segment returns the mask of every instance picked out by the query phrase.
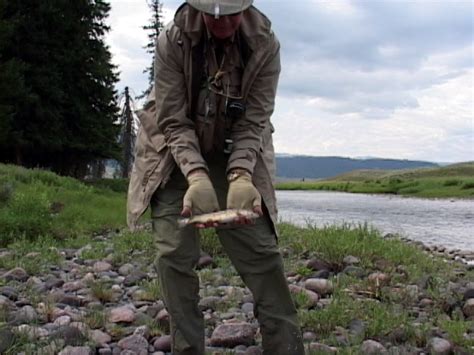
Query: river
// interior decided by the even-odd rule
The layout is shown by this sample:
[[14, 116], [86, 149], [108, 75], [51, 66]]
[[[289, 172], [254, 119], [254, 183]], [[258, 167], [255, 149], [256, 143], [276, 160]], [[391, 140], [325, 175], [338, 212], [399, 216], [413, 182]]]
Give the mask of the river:
[[474, 251], [474, 200], [442, 199], [426, 199], [388, 195], [355, 194], [339, 192], [305, 191], [277, 191], [279, 214], [281, 220], [299, 225], [314, 224], [318, 226], [347, 223], [357, 224], [366, 222], [375, 227], [383, 233], [396, 233], [413, 240], [420, 241], [428, 245], [440, 245], [450, 249], [460, 249], [464, 251]]

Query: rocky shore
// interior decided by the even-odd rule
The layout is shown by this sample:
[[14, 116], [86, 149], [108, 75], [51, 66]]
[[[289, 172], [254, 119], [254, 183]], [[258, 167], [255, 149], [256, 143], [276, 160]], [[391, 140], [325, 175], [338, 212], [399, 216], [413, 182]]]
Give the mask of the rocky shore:
[[[332, 263], [307, 251], [297, 252], [289, 246], [282, 246], [289, 285], [300, 314], [304, 340], [309, 354], [355, 353], [374, 354], [472, 354], [474, 350], [474, 280], [468, 266], [460, 262], [474, 256], [452, 251], [415, 244], [432, 258], [443, 257], [443, 262], [450, 268], [449, 279], [441, 281], [439, 275], [422, 274], [414, 275], [410, 265], [395, 264], [389, 260], [375, 259], [369, 265], [356, 255], [345, 254], [342, 263]], [[138, 249], [130, 249], [129, 255], [118, 255], [114, 244], [115, 233], [95, 237], [92, 242], [79, 248], [58, 248], [50, 252], [57, 253], [61, 263], [51, 263], [37, 270], [33, 267], [5, 267], [15, 256], [16, 251], [9, 249], [0, 250], [0, 354], [58, 354], [65, 355], [100, 354], [142, 355], [149, 354], [161, 355], [170, 353], [169, 316], [160, 297], [160, 288], [151, 264], [152, 255]], [[262, 354], [258, 323], [253, 314], [254, 305], [252, 297], [225, 257], [202, 253], [198, 268], [201, 285], [199, 306], [203, 313], [206, 326], [206, 352], [210, 354]], [[370, 318], [380, 317], [379, 325], [355, 310], [348, 316], [344, 310], [354, 306], [372, 312]], [[33, 260], [42, 256], [38, 252], [31, 252], [21, 257]], [[394, 322], [393, 314], [406, 314], [406, 318]]]

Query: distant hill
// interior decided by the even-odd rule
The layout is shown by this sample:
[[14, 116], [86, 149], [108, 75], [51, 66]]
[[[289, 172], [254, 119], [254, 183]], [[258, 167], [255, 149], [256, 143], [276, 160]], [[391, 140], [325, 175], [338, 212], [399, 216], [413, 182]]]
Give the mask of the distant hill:
[[276, 158], [277, 168], [276, 177], [286, 179], [318, 179], [331, 177], [357, 170], [390, 170], [409, 169], [427, 167], [439, 167], [434, 163], [423, 161], [402, 160], [373, 158], [369, 159], [357, 159], [338, 157], [295, 156], [283, 154], [277, 154]]

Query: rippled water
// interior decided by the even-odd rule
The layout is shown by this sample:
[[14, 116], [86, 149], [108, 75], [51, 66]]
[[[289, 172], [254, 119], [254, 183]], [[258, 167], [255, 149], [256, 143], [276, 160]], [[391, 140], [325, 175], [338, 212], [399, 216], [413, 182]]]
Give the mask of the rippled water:
[[303, 225], [309, 222], [320, 226], [328, 224], [340, 224], [344, 222], [355, 223], [368, 223], [385, 233], [397, 233], [414, 240], [418, 240], [430, 245], [442, 245], [452, 249], [459, 249], [467, 251], [474, 251], [474, 200], [423, 199], [384, 195], [355, 194], [334, 192], [306, 191], [277, 191], [279, 214], [281, 220]]

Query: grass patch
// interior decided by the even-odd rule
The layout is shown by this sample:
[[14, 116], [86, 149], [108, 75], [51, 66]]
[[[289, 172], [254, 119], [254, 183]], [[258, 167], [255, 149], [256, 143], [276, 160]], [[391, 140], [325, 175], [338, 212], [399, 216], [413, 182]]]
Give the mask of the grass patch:
[[277, 189], [284, 190], [309, 190], [332, 191], [339, 191], [355, 193], [379, 193], [432, 198], [474, 198], [474, 163], [455, 164], [451, 166], [437, 168], [431, 168], [404, 170], [369, 170], [355, 171], [331, 178], [317, 181], [297, 182], [282, 182], [277, 184]]

